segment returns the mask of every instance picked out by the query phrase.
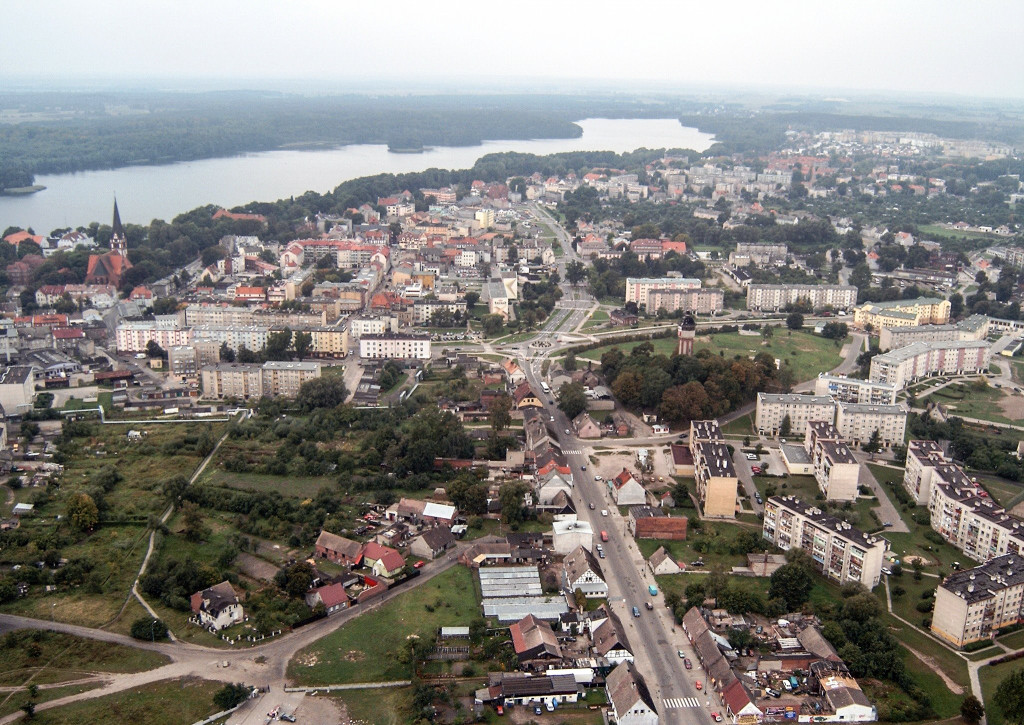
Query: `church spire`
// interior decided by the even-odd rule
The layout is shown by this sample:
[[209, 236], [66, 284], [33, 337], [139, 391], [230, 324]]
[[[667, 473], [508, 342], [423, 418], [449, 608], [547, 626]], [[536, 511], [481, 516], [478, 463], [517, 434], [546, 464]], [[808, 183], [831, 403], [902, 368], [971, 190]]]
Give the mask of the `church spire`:
[[111, 249], [124, 257], [127, 257], [127, 241], [125, 231], [120, 218], [117, 202], [115, 197], [114, 203], [112, 229]]

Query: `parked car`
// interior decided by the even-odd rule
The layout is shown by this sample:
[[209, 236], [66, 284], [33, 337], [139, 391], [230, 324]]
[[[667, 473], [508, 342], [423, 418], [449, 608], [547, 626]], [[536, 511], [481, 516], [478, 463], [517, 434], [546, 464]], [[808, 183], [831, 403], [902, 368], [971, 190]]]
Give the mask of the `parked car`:
[[603, 517], [607, 517], [608, 515], [608, 510], [604, 509], [600, 512]]
[[581, 471], [586, 471], [586, 465], [581, 465]]
[[543, 714], [543, 709], [540, 705], [536, 705], [534, 708], [534, 714], [539, 715]]
[[567, 435], [570, 435], [570, 429], [565, 429], [564, 433]]
[[892, 570], [888, 567], [881, 567], [881, 572], [887, 576], [892, 575]]
[[418, 569], [422, 568], [425, 564], [425, 561], [421, 560], [415, 561], [414, 568]]
[[715, 722], [722, 722], [723, 720], [722, 716], [719, 712], [715, 711], [717, 712], [712, 712], [710, 713], [712, 718]]
[[689, 659], [684, 657], [684, 665], [685, 669], [690, 670], [692, 669], [692, 663]]
[[751, 470], [753, 474], [761, 474], [763, 469], [759, 466], [753, 466], [752, 465]]
[[497, 707], [496, 705], [496, 712], [498, 716], [503, 716], [504, 714], [504, 709], [502, 705], [498, 705]]
[[697, 680], [695, 684], [695, 686], [696, 690], [700, 691], [703, 689], [703, 685], [701, 681], [702, 680]]
[[590, 510], [594, 510], [596, 507], [594, 503], [590, 503], [589, 506]]
[[746, 456], [747, 460], [755, 461], [759, 459], [758, 458], [757, 455], [751, 453], [747, 453]]
[[601, 475], [595, 475], [594, 478], [595, 481], [599, 482], [603, 481], [603, 479]]
[[690, 566], [695, 567], [701, 567], [705, 566], [705, 563], [701, 560], [700, 559], [690, 562]]
[[638, 607], [634, 606], [632, 608], [632, 613], [635, 618], [639, 618], [640, 616], [640, 611]]
[[685, 659], [685, 655], [683, 651], [681, 650], [677, 650], [677, 654], [680, 659]]

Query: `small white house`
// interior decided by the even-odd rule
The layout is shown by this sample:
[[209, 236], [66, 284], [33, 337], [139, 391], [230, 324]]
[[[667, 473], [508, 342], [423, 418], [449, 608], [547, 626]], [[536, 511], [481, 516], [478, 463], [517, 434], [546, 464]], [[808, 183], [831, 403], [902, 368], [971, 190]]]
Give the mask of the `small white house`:
[[621, 473], [608, 482], [617, 506], [645, 505], [647, 501], [646, 491], [643, 487], [624, 467]]
[[191, 606], [193, 614], [197, 616], [201, 624], [205, 627], [218, 631], [244, 620], [244, 612], [238, 597], [230, 583], [226, 580], [209, 588], [193, 594], [191, 598]]
[[581, 546], [567, 555], [563, 562], [562, 580], [565, 590], [571, 593], [579, 589], [589, 598], [607, 598], [609, 590], [598, 561], [589, 551]]
[[623, 662], [610, 672], [606, 680], [607, 699], [611, 706], [614, 721], [619, 725], [657, 725], [660, 721], [653, 697], [642, 675], [636, 670], [631, 662]]
[[683, 570], [678, 563], [670, 557], [666, 549], [662, 546], [657, 549], [650, 557], [648, 564], [652, 572], [656, 575], [678, 574]]

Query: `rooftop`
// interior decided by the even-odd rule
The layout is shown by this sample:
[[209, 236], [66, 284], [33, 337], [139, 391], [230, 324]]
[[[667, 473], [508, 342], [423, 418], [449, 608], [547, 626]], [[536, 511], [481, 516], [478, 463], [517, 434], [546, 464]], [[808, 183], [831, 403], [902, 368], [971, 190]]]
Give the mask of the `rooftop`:
[[891, 415], [906, 415], [907, 411], [905, 407], [901, 404], [879, 404], [857, 403], [847, 403], [840, 401], [836, 401], [840, 411], [849, 414], [868, 414]]
[[900, 363], [913, 358], [921, 354], [936, 350], [977, 349], [983, 348], [988, 349], [991, 345], [986, 341], [976, 341], [968, 340], [964, 341], [914, 342], [908, 345], [876, 356], [871, 362], [878, 361], [893, 364]]
[[885, 546], [885, 542], [877, 537], [868, 535], [844, 521], [825, 513], [817, 507], [807, 504], [793, 496], [774, 496], [768, 499], [767, 503], [781, 509], [787, 509], [801, 515], [819, 528], [833, 532], [854, 543], [864, 547]]
[[795, 404], [818, 405], [833, 405], [834, 403], [830, 396], [825, 396], [794, 394], [778, 394], [758, 392], [758, 402], [773, 404]]
[[970, 603], [988, 598], [995, 592], [1008, 587], [1024, 584], [1024, 558], [1015, 554], [1007, 554], [993, 559], [975, 568], [956, 572], [948, 577], [940, 586]]

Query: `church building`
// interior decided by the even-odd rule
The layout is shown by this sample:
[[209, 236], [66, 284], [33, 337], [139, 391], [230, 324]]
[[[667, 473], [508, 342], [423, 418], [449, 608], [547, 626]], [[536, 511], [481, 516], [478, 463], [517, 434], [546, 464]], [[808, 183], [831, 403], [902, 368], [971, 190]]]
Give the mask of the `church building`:
[[89, 259], [85, 284], [110, 285], [119, 288], [123, 274], [132, 267], [127, 255], [127, 241], [125, 231], [120, 218], [116, 200], [115, 199], [113, 212], [112, 235], [110, 243], [111, 251], [97, 255], [90, 255]]

